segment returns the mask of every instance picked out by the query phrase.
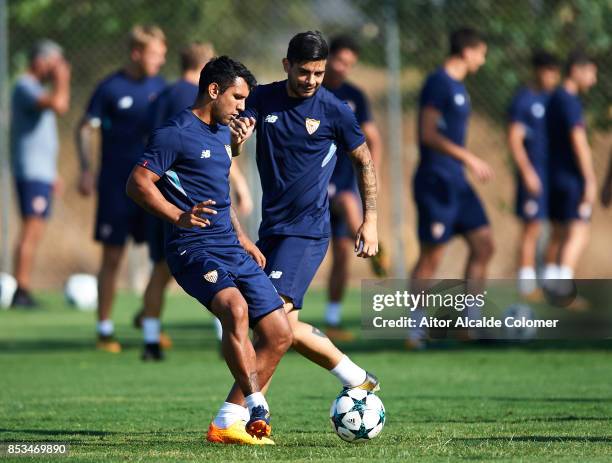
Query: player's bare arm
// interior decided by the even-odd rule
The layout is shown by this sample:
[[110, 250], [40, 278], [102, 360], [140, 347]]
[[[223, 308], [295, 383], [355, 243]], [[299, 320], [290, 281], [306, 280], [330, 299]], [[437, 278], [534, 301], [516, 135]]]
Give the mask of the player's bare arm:
[[58, 58], [51, 71], [52, 87], [51, 91], [43, 94], [37, 101], [37, 106], [41, 109], [52, 109], [56, 114], [61, 115], [65, 114], [69, 110], [70, 102], [70, 85], [71, 73], [69, 63], [63, 58]]
[[253, 201], [248, 186], [247, 182], [242, 172], [237, 163], [232, 163], [230, 170], [230, 184], [236, 196], [236, 206], [238, 211], [243, 215], [249, 215], [253, 209]]
[[93, 193], [95, 184], [94, 175], [92, 171], [92, 164], [94, 149], [94, 141], [95, 135], [99, 128], [97, 121], [84, 116], [81, 120], [75, 133], [77, 153], [79, 160], [81, 172], [78, 187], [79, 192], [84, 196], [89, 196]]
[[236, 234], [241, 245], [245, 250], [256, 262], [261, 268], [264, 268], [266, 263], [266, 258], [256, 245], [252, 241], [243, 230], [239, 221], [235, 210], [232, 205], [230, 208], [230, 216], [232, 225]]
[[126, 186], [126, 194], [139, 205], [151, 213], [181, 228], [204, 228], [210, 225], [210, 221], [202, 216], [206, 214], [212, 215], [217, 214], [217, 211], [208, 207], [216, 205], [213, 200], [209, 200], [196, 204], [191, 210], [183, 211], [171, 203], [166, 200], [155, 184], [160, 178], [157, 174], [141, 166], [136, 166], [131, 173]]
[[479, 180], [485, 182], [493, 178], [494, 174], [493, 170], [488, 163], [478, 157], [465, 148], [454, 143], [438, 131], [438, 122], [442, 116], [438, 110], [430, 106], [426, 106], [423, 110], [421, 117], [421, 137], [422, 141], [426, 146], [455, 158], [464, 163], [474, 174]]
[[355, 249], [358, 253], [358, 257], [370, 257], [376, 255], [378, 251], [377, 222], [377, 189], [376, 174], [374, 164], [367, 143], [363, 143], [352, 151], [350, 154], [351, 159], [357, 171], [358, 183], [363, 205], [364, 216], [364, 220], [357, 233], [355, 241]]
[[571, 131], [570, 136], [572, 145], [575, 153], [578, 166], [585, 183], [584, 185], [583, 202], [593, 205], [597, 192], [596, 180], [592, 160], [591, 150], [589, 145], [585, 128], [581, 126], [576, 126]]
[[526, 135], [524, 126], [520, 123], [514, 122], [509, 125], [508, 132], [508, 144], [513, 158], [521, 177], [521, 180], [530, 194], [534, 196], [540, 196], [542, 189], [542, 185], [539, 177], [529, 158], [524, 146], [525, 135]]
[[236, 117], [230, 122], [229, 127], [232, 136], [231, 145], [233, 158], [241, 154], [244, 142], [252, 135], [257, 121], [251, 117]]

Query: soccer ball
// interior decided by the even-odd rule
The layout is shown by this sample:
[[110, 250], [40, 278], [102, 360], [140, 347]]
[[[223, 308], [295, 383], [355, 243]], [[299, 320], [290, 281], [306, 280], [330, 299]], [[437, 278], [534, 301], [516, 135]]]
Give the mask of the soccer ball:
[[90, 311], [96, 309], [98, 296], [97, 284], [97, 280], [95, 276], [86, 274], [75, 274], [70, 276], [65, 285], [65, 297], [67, 302], [79, 310]]
[[374, 393], [360, 389], [343, 389], [331, 405], [330, 414], [330, 419], [332, 428], [341, 439], [348, 442], [355, 442], [366, 441], [375, 438], [381, 431], [385, 422], [385, 409], [383, 403]]
[[535, 313], [528, 305], [522, 304], [514, 304], [507, 308], [503, 313], [504, 327], [504, 334], [506, 339], [511, 340], [515, 340], [526, 341], [534, 338], [537, 333], [537, 327], [534, 326], [530, 327], [521, 327], [507, 326], [505, 322], [508, 317], [511, 317], [515, 320], [519, 320], [523, 319], [528, 320], [535, 320]]
[[11, 305], [14, 294], [17, 288], [17, 283], [15, 279], [12, 275], [5, 273], [0, 273], [0, 309], [8, 309]]

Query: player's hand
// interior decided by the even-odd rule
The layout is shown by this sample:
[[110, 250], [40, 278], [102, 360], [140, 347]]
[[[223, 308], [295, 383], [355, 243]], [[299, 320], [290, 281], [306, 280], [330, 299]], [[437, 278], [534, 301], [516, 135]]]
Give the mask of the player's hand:
[[88, 170], [82, 172], [79, 180], [78, 189], [79, 193], [83, 196], [89, 196], [93, 194], [95, 182], [94, 177], [92, 172]]
[[59, 58], [56, 62], [51, 71], [54, 79], [57, 81], [65, 82], [70, 80], [71, 72], [70, 64], [63, 58]]
[[536, 197], [540, 196], [542, 190], [542, 186], [540, 178], [537, 174], [533, 169], [530, 169], [523, 174], [523, 182], [527, 190], [530, 195]]
[[607, 208], [608, 207], [612, 204], [612, 182], [608, 181], [607, 181], [602, 189], [601, 194], [601, 202], [603, 206]]
[[249, 138], [252, 134], [255, 128], [256, 119], [249, 117], [250, 118], [242, 117], [238, 117], [231, 120], [229, 124], [229, 128], [231, 133], [233, 145], [240, 145]]
[[250, 239], [246, 237], [242, 237], [240, 242], [246, 253], [249, 254], [262, 269], [265, 268], [266, 262], [266, 258], [260, 250]]
[[355, 242], [355, 247], [354, 249], [358, 257], [368, 258], [378, 254], [378, 242], [376, 222], [365, 220], [357, 231]]
[[494, 178], [494, 172], [490, 165], [485, 161], [481, 159], [474, 155], [470, 155], [465, 161], [466, 165], [471, 172], [475, 175], [478, 180], [482, 182], [486, 182]]
[[213, 206], [217, 203], [211, 199], [197, 204], [191, 208], [191, 210], [183, 212], [179, 217], [175, 224], [177, 227], [190, 229], [193, 228], [204, 228], [211, 225], [210, 221], [202, 216], [206, 214], [211, 215], [217, 214], [216, 210], [209, 207], [209, 206]]
[[582, 202], [592, 205], [594, 204], [597, 194], [597, 190], [596, 181], [593, 179], [588, 179], [585, 181]]

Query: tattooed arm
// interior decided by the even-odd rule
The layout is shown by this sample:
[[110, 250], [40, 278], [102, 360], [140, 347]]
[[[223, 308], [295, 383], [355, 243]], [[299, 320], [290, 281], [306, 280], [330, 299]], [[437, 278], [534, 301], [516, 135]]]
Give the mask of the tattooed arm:
[[378, 251], [377, 222], [377, 188], [376, 175], [373, 161], [370, 152], [366, 143], [362, 143], [349, 154], [357, 172], [358, 183], [363, 205], [364, 216], [364, 220], [357, 233], [355, 243], [355, 249], [358, 253], [358, 257], [370, 257], [376, 255]]
[[262, 252], [259, 249], [250, 239], [243, 230], [237, 216], [235, 209], [231, 205], [230, 210], [231, 223], [236, 233], [238, 239], [241, 245], [245, 250], [255, 261], [261, 268], [264, 268], [266, 263], [266, 259]]

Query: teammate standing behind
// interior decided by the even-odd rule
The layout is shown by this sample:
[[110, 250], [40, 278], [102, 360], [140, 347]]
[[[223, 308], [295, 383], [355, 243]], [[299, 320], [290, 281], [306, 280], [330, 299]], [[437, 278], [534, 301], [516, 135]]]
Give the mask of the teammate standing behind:
[[[550, 95], [559, 82], [559, 63], [554, 56], [546, 52], [538, 51], [532, 56], [532, 65], [534, 73], [534, 81], [531, 86], [525, 86], [519, 90], [512, 101], [509, 111], [508, 144], [517, 169], [516, 184], [516, 213], [523, 223], [519, 258], [518, 289], [522, 296], [534, 300], [541, 299], [541, 293], [538, 289], [536, 275], [536, 255], [538, 238], [540, 234], [542, 221], [548, 219], [548, 146], [546, 122], [546, 109]], [[549, 248], [552, 254], [559, 248], [553, 236]]]
[[[30, 279], [36, 250], [44, 232], [51, 208], [52, 197], [59, 184], [57, 173], [57, 160], [59, 145], [57, 132], [56, 115], [63, 115], [68, 111], [70, 98], [70, 68], [63, 56], [61, 46], [49, 40], [41, 40], [31, 50], [28, 71], [16, 80], [12, 96], [10, 144], [13, 173], [16, 181], [17, 193], [22, 220], [22, 226], [14, 256], [14, 271], [18, 286], [12, 301], [12, 307], [33, 307], [38, 305], [30, 293]], [[52, 84], [50, 91], [43, 88], [46, 83]]]
[[92, 138], [95, 130], [100, 129], [102, 141], [102, 156], [97, 184], [98, 200], [95, 229], [95, 239], [103, 244], [101, 269], [98, 278], [98, 318], [97, 329], [98, 339], [97, 348], [108, 352], [117, 353], [121, 351], [121, 347], [114, 337], [114, 328], [111, 318], [112, 306], [115, 294], [119, 267], [123, 257], [127, 240], [130, 235], [137, 243], [145, 240], [146, 213], [125, 195], [125, 184], [133, 166], [142, 154], [150, 128], [150, 105], [165, 85], [164, 80], [157, 75], [165, 62], [166, 40], [163, 31], [155, 26], [136, 26], [132, 27], [129, 39], [129, 61], [125, 67], [106, 78], [96, 88], [77, 130], [77, 146], [81, 164], [80, 193], [87, 196], [92, 194], [95, 186], [92, 164]]
[[[265, 271], [283, 299], [293, 335], [293, 346], [296, 351], [336, 376], [344, 387], [378, 390], [380, 386], [377, 379], [349, 359], [318, 329], [298, 319], [305, 294], [327, 251], [330, 231], [327, 189], [334, 167], [337, 149], [350, 156], [358, 172], [358, 182], [363, 203], [364, 219], [355, 238], [355, 251], [359, 257], [371, 257], [378, 252], [377, 225], [377, 195], [375, 170], [367, 144], [351, 109], [322, 86], [329, 47], [320, 32], [307, 31], [296, 35], [290, 40], [286, 58], [282, 60], [287, 80], [258, 86], [247, 99], [245, 116], [233, 121], [232, 128], [248, 135], [257, 127], [256, 153], [263, 194], [262, 201], [262, 222], [260, 226], [258, 246], [266, 257]], [[240, 398], [240, 391], [235, 385], [230, 395], [237, 402]], [[239, 153], [242, 148], [241, 144], [232, 146], [233, 153]]]
[[[328, 302], [325, 314], [325, 319], [327, 326], [326, 333], [332, 340], [347, 341], [354, 339], [352, 333], [341, 328], [341, 319], [342, 301], [348, 277], [350, 259], [352, 258], [354, 238], [362, 221], [358, 186], [353, 165], [348, 155], [340, 150], [337, 153], [337, 161], [330, 182], [330, 195], [332, 262], [328, 285]], [[359, 46], [350, 36], [337, 36], [330, 41], [329, 53], [323, 86], [341, 100], [347, 103], [353, 111], [363, 133], [378, 173], [382, 146], [379, 130], [373, 121], [366, 96], [359, 88], [346, 81], [359, 56]], [[371, 264], [380, 257], [380, 253], [370, 259]]]
[[[465, 239], [469, 249], [469, 254], [465, 269], [465, 278], [479, 286], [483, 284], [489, 262], [493, 254], [493, 241], [488, 219], [480, 200], [467, 180], [464, 168], [470, 169], [478, 180], [485, 182], [493, 178], [493, 171], [487, 163], [464, 147], [470, 111], [470, 99], [463, 81], [469, 74], [474, 74], [485, 63], [487, 47], [483, 39], [474, 29], [464, 28], [452, 33], [450, 37], [450, 55], [442, 66], [428, 76], [421, 92], [419, 102], [418, 134], [420, 154], [420, 160], [413, 182], [414, 196], [418, 212], [418, 235], [420, 243], [420, 254], [412, 274], [414, 291], [420, 291], [418, 280], [434, 278], [450, 239], [455, 235], [460, 235]], [[420, 330], [413, 330], [409, 332], [408, 348], [422, 348], [425, 334]], [[420, 319], [423, 310], [418, 308], [413, 317]], [[475, 316], [468, 307], [468, 316]], [[480, 288], [468, 288], [470, 292]]]
[[[247, 410], [230, 398], [223, 405], [208, 431], [208, 440], [221, 443], [273, 444], [267, 437], [271, 432], [268, 406], [261, 391], [291, 343], [291, 334], [281, 299], [262, 269], [266, 259], [241, 229], [230, 202], [229, 172], [232, 161], [231, 142], [238, 134], [232, 134], [227, 124], [244, 109], [246, 98], [256, 82], [252, 74], [240, 63], [223, 56], [212, 60], [202, 69], [197, 100], [192, 107], [181, 112], [154, 132], [146, 151], [134, 169], [126, 187], [128, 193], [138, 204], [170, 223], [166, 241], [166, 253], [168, 264], [177, 281], [185, 291], [209, 309], [223, 324], [222, 350], [228, 366], [246, 400]], [[257, 340], [254, 347], [249, 338], [249, 324], [253, 329]], [[234, 412], [238, 413], [237, 420], [226, 418]]]
[[578, 95], [587, 92], [597, 82], [597, 68], [594, 62], [582, 52], [575, 52], [570, 55], [566, 67], [566, 75], [562, 85], [555, 90], [550, 99], [547, 114], [547, 124], [550, 158], [550, 216], [553, 223], [553, 233], [562, 238], [556, 261], [558, 267], [547, 272], [546, 278], [572, 279], [579, 259], [588, 241], [592, 208], [597, 194], [596, 179], [593, 167], [591, 151], [587, 137], [582, 105]]

